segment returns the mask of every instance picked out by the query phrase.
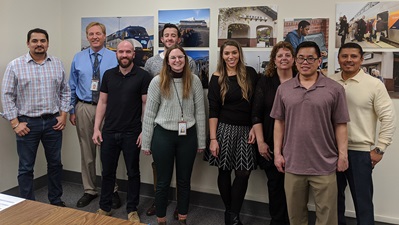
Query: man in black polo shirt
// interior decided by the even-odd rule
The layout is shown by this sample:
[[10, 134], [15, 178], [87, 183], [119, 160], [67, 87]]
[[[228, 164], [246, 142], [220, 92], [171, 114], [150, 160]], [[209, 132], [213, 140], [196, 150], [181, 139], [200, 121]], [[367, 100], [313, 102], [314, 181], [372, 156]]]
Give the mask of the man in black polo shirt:
[[[101, 146], [102, 178], [100, 208], [96, 213], [106, 215], [111, 215], [112, 195], [116, 177], [116, 171], [121, 150], [123, 152], [128, 178], [127, 205], [126, 209], [128, 214], [128, 219], [133, 222], [141, 222], [137, 213], [137, 208], [139, 201], [140, 178], [139, 163], [139, 155], [141, 143], [141, 133], [142, 125], [141, 120], [145, 106], [148, 86], [152, 78], [150, 74], [133, 63], [134, 55], [134, 47], [129, 41], [122, 41], [117, 48], [116, 56], [118, 60], [118, 66], [114, 68], [107, 70], [104, 75], [100, 91], [100, 96], [96, 111], [93, 139], [94, 143]], [[105, 116], [104, 125], [101, 134], [100, 127]]]

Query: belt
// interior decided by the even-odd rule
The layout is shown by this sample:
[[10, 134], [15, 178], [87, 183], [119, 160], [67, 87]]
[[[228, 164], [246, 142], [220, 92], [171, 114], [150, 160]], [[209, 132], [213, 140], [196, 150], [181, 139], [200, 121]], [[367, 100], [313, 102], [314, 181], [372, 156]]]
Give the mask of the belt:
[[78, 98], [77, 100], [80, 102], [87, 104], [93, 105], [97, 105], [97, 103], [92, 101], [85, 101]]
[[22, 116], [20, 117], [25, 117], [35, 119], [41, 119], [46, 120], [51, 119], [60, 115], [59, 114], [58, 112], [54, 114], [41, 114], [43, 115], [36, 117]]

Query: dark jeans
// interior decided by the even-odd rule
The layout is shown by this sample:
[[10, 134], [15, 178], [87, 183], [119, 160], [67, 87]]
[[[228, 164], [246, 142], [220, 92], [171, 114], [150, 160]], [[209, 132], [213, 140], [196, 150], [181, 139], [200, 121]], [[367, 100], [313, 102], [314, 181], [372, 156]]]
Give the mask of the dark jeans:
[[156, 212], [157, 217], [165, 217], [168, 200], [168, 195], [171, 179], [173, 174], [174, 160], [176, 159], [177, 198], [177, 206], [179, 214], [184, 215], [188, 214], [190, 192], [191, 188], [191, 176], [198, 145], [197, 136], [197, 132], [195, 126], [187, 129], [187, 136], [178, 136], [178, 132], [167, 130], [158, 125], [154, 129], [151, 146], [152, 155], [156, 166], [157, 174], [157, 182], [155, 198]]
[[39, 142], [41, 141], [44, 148], [45, 155], [47, 162], [48, 190], [48, 198], [51, 204], [56, 204], [61, 202], [61, 197], [63, 192], [61, 183], [62, 177], [61, 148], [62, 142], [62, 131], [57, 131], [52, 128], [57, 122], [56, 115], [50, 116], [41, 118], [21, 116], [18, 118], [20, 122], [27, 122], [27, 125], [30, 130], [28, 134], [22, 137], [16, 135], [17, 146], [17, 150], [19, 158], [18, 181], [20, 193], [21, 197], [32, 200], [35, 200], [33, 184], [34, 172], [34, 168]]
[[102, 180], [101, 190], [100, 207], [103, 210], [108, 212], [111, 211], [112, 201], [112, 196], [114, 189], [116, 178], [116, 173], [120, 153], [122, 150], [125, 162], [128, 178], [127, 201], [126, 211], [129, 213], [133, 211], [137, 211], [137, 207], [139, 203], [140, 183], [139, 157], [140, 151], [136, 143], [138, 137], [141, 131], [137, 132], [109, 133], [103, 132], [102, 135], [103, 141], [101, 145]]
[[287, 209], [286, 198], [284, 188], [284, 173], [280, 173], [277, 169], [274, 164], [273, 159], [271, 159], [266, 165], [264, 169], [268, 180], [267, 183], [268, 188], [269, 206], [269, 210], [271, 218], [270, 225], [284, 225], [289, 224], [288, 213]]
[[349, 150], [348, 153], [349, 168], [344, 172], [337, 173], [338, 195], [338, 220], [340, 225], [346, 225], [345, 215], [344, 217], [345, 209], [345, 189], [348, 182], [350, 188], [356, 212], [357, 224], [364, 225], [370, 225], [374, 224], [374, 210], [372, 198], [373, 198], [373, 192], [372, 169], [370, 154], [369, 152], [357, 151]]

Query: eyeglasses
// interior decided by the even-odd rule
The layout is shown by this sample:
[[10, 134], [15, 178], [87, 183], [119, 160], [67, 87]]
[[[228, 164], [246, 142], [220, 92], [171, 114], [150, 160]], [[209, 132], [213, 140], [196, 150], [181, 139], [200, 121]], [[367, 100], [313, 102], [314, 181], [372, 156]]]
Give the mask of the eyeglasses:
[[296, 57], [296, 62], [300, 64], [304, 63], [304, 61], [307, 61], [307, 63], [312, 64], [319, 58], [308, 57], [310, 58], [299, 57], [297, 59]]
[[178, 56], [170, 56], [169, 58], [170, 60], [174, 60], [179, 59], [180, 60], [184, 59], [185, 55], [180, 55]]

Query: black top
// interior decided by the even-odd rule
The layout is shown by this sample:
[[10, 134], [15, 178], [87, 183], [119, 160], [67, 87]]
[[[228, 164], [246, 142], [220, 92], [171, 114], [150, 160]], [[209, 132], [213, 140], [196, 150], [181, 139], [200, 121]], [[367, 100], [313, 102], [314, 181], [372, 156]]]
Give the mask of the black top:
[[209, 85], [208, 99], [209, 101], [209, 118], [218, 118], [218, 122], [234, 125], [248, 126], [252, 126], [251, 121], [251, 112], [253, 96], [258, 78], [258, 75], [255, 70], [251, 67], [246, 67], [247, 76], [249, 76], [251, 80], [252, 90], [252, 94], [250, 94], [250, 100], [249, 102], [243, 98], [240, 86], [238, 84], [237, 80], [237, 76], [228, 76], [228, 90], [225, 97], [224, 105], [223, 106], [220, 94], [220, 87], [218, 81], [219, 76], [212, 75]]
[[[278, 75], [275, 73], [270, 77], [262, 76], [258, 82], [256, 88], [255, 93], [252, 110], [252, 125], [262, 123], [263, 129], [264, 140], [269, 146], [272, 151], [274, 147], [273, 139], [274, 125], [274, 119], [270, 115], [273, 105], [276, 93], [278, 88], [281, 83]], [[295, 75], [293, 72], [293, 78]]]
[[119, 71], [119, 66], [108, 70], [104, 74], [100, 91], [108, 94], [108, 98], [105, 116], [105, 120], [103, 130], [103, 132], [113, 133], [118, 132], [124, 132], [141, 131], [142, 98], [142, 95], [146, 95], [152, 76], [146, 71], [135, 65], [134, 65], [132, 69], [128, 74], [124, 75]]

